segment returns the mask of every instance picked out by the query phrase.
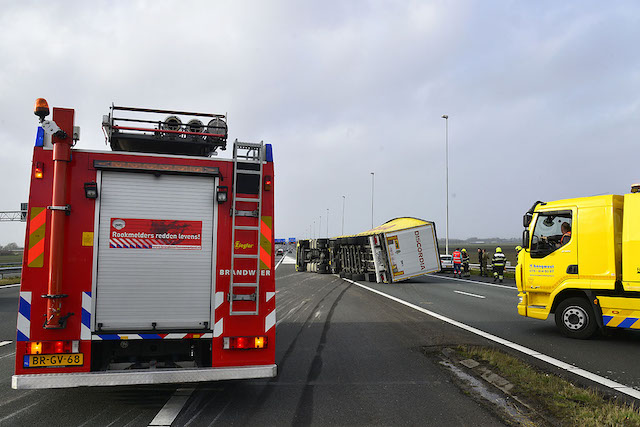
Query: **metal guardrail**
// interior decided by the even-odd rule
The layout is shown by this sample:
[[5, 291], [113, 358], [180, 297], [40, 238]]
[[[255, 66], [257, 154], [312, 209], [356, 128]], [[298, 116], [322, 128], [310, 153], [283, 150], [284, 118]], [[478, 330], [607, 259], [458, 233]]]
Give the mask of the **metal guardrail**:
[[10, 274], [15, 276], [21, 274], [22, 267], [20, 266], [16, 266], [18, 267], [4, 267], [0, 268], [0, 279], [4, 279], [5, 275]]
[[[516, 266], [508, 265], [505, 267], [505, 271], [511, 272], [515, 272]], [[470, 263], [469, 266], [474, 269], [479, 269], [480, 265], [481, 264], [474, 264]], [[490, 271], [492, 267], [492, 265], [488, 263], [487, 268]]]

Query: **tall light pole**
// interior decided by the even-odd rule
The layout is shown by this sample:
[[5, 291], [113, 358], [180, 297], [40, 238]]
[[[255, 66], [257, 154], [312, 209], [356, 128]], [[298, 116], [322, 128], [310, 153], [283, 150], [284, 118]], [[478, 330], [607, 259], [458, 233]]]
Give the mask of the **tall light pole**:
[[344, 236], [344, 226], [345, 210], [345, 206], [346, 196], [344, 195], [342, 196], [343, 200], [343, 204], [342, 217], [342, 226], [341, 235]]
[[446, 126], [445, 124], [445, 134], [446, 156], [446, 253], [448, 256], [449, 242], [449, 223], [448, 225], [449, 219], [449, 189], [448, 191], [449, 186], [448, 167], [448, 120], [449, 116], [445, 114], [441, 117], [445, 119]]
[[321, 238], [321, 214], [319, 217], [319, 222], [318, 226], [319, 224], [318, 234], [318, 238]]
[[329, 238], [329, 208], [327, 208], [327, 215], [326, 224], [327, 232], [326, 237]]
[[371, 203], [371, 227], [373, 230], [374, 226], [374, 179], [375, 175], [374, 172], [371, 172], [372, 180], [372, 184]]

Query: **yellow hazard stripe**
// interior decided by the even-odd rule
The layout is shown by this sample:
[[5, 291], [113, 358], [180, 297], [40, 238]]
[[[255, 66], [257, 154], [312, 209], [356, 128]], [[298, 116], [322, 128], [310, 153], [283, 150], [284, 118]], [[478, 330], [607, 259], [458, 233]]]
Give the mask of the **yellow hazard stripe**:
[[30, 209], [29, 232], [28, 250], [27, 253], [27, 263], [28, 267], [43, 267], [44, 263], [44, 242], [46, 230], [46, 209], [43, 207], [34, 207]]
[[616, 327], [623, 328], [640, 329], [640, 311], [631, 310], [603, 309], [603, 317], [604, 325], [608, 327]]
[[261, 232], [260, 241], [260, 269], [265, 270], [271, 269], [271, 258], [273, 243], [273, 228], [272, 217], [268, 216], [262, 216], [261, 219], [260, 234]]

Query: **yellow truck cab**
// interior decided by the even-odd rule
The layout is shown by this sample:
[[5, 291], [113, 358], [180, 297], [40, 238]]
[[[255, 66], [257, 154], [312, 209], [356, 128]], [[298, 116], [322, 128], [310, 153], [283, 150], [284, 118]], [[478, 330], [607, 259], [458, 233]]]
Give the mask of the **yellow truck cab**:
[[585, 339], [591, 337], [596, 331], [608, 328], [621, 328], [640, 329], [640, 184], [633, 185], [631, 194], [597, 196], [562, 200], [551, 202], [536, 202], [523, 218], [523, 250], [519, 252], [516, 273], [516, 282], [519, 293], [518, 313], [523, 316], [545, 320], [550, 313], [554, 313], [556, 324], [563, 334], [572, 338]]

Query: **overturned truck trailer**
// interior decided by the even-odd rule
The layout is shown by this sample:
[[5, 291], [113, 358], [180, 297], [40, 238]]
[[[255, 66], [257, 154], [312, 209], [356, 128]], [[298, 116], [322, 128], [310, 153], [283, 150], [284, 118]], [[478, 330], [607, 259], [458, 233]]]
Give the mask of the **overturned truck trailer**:
[[440, 271], [441, 267], [438, 250], [435, 223], [411, 217], [404, 217], [391, 220], [373, 229], [355, 235], [297, 241], [296, 270], [301, 271], [338, 274], [342, 277], [357, 280], [367, 280], [371, 282], [393, 283], [428, 273]]

